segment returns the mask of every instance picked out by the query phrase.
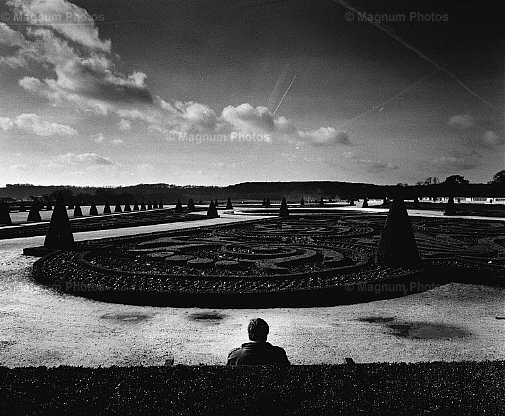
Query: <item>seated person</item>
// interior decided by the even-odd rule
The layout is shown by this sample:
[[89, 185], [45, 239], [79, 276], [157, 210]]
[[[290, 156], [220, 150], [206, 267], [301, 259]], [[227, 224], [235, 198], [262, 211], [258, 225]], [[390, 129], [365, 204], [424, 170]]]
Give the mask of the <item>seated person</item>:
[[248, 333], [250, 342], [242, 344], [242, 346], [231, 351], [228, 357], [227, 365], [279, 365], [286, 366], [290, 364], [284, 349], [280, 347], [274, 346], [267, 342], [267, 336], [269, 332], [269, 326], [262, 318], [257, 318], [251, 320], [248, 326]]

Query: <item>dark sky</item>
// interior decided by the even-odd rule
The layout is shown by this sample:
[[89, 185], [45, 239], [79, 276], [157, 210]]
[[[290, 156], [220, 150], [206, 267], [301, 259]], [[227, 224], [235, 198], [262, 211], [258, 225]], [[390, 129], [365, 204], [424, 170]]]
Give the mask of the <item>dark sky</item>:
[[[118, 184], [161, 181], [182, 184], [223, 184], [260, 180], [339, 180], [387, 183], [414, 182], [429, 176], [446, 176], [459, 172], [473, 181], [488, 181], [495, 172], [504, 168], [504, 7], [501, 1], [347, 1], [214, 1], [90, 0], [71, 3], [55, 0], [51, 9], [40, 0], [21, 2], [12, 0], [0, 8], [12, 17], [4, 20], [0, 42], [3, 99], [0, 106], [2, 161], [0, 171], [4, 182]], [[40, 20], [56, 11], [86, 14], [96, 21], [78, 24], [73, 17], [53, 25]], [[24, 25], [12, 20], [15, 11], [39, 18]], [[249, 141], [229, 141], [231, 135], [248, 134], [261, 139]], [[196, 143], [197, 136], [218, 139]], [[37, 174], [30, 167], [38, 165]]]

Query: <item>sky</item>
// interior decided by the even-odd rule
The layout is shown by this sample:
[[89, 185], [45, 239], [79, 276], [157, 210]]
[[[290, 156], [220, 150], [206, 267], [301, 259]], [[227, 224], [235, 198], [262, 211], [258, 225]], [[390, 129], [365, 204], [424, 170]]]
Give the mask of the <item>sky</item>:
[[223, 185], [254, 181], [305, 181], [328, 180], [385, 184], [414, 183], [433, 175], [442, 178], [459, 173], [474, 182], [486, 182], [505, 167], [504, 93], [505, 8], [502, 1], [362, 0], [86, 0], [70, 2], [63, 0], [0, 0], [0, 186], [10, 183], [93, 185], [97, 186], [163, 182], [184, 185]]

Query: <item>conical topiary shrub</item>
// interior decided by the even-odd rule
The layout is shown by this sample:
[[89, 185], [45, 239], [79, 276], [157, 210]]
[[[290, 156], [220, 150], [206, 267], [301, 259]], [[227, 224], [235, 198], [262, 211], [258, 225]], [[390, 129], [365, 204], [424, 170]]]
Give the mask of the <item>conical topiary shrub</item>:
[[76, 203], [75, 206], [73, 216], [76, 217], [81, 217], [83, 216], [81, 208], [79, 203]]
[[0, 224], [3, 225], [12, 225], [9, 208], [8, 204], [5, 202], [0, 202]]
[[108, 201], [106, 201], [104, 206], [103, 213], [104, 215], [111, 214], [111, 209]]
[[321, 197], [319, 202], [319, 206], [322, 206], [320, 207], [324, 206], [324, 200], [322, 196]]
[[19, 208], [19, 212], [26, 212], [26, 206], [24, 201], [21, 201], [20, 204]]
[[355, 202], [354, 199], [351, 198], [349, 201], [349, 206], [355, 206]]
[[27, 219], [28, 222], [39, 222], [41, 221], [41, 217], [39, 212], [39, 208], [37, 203], [35, 203], [31, 206]]
[[420, 207], [420, 202], [418, 197], [416, 196], [414, 199], [413, 204], [413, 208], [415, 209], [419, 209]]
[[98, 213], [97, 207], [94, 201], [91, 204], [89, 212], [90, 217], [91, 216], [96, 216], [100, 215]]
[[300, 206], [303, 206], [301, 207], [305, 206], [305, 202], [303, 197], [302, 197], [300, 202]]
[[71, 201], [68, 206], [68, 210], [71, 210], [75, 208], [75, 206], [73, 202]]
[[116, 202], [116, 204], [114, 209], [114, 213], [122, 213], [122, 208], [119, 202], [120, 201]]
[[131, 207], [129, 203], [128, 202], [127, 200], [125, 203], [124, 210], [122, 211], [127, 212], [131, 212]]
[[153, 209], [158, 209], [158, 204], [157, 200], [154, 200], [153, 205]]
[[46, 210], [51, 211], [53, 207], [52, 208], [52, 204], [51, 201], [48, 201], [46, 206]]
[[268, 208], [272, 207], [271, 206], [271, 203], [269, 197], [267, 197], [266, 201], [266, 205], [264, 205]]
[[189, 212], [191, 212], [195, 210], [195, 206], [194, 202], [192, 198], [189, 198], [187, 205], [187, 208]]
[[279, 213], [279, 217], [289, 217], [289, 212], [287, 202], [285, 197], [283, 197], [281, 204]]
[[383, 200], [382, 206], [386, 207], [389, 206], [389, 201], [387, 197], [386, 196]]
[[65, 205], [62, 199], [57, 199], [51, 218], [51, 219], [44, 243], [44, 247], [52, 249], [69, 250], [73, 248], [74, 242], [70, 224]]
[[207, 213], [207, 217], [210, 218], [215, 218], [219, 217], [219, 215], [216, 207], [214, 201], [211, 200], [209, 206]]
[[159, 210], [160, 209], [165, 208], [163, 207], [163, 203], [160, 199], [160, 201], [158, 205]]
[[450, 196], [447, 203], [444, 213], [444, 215], [449, 216], [456, 215], [456, 209], [454, 199], [452, 196]]
[[262, 202], [262, 206], [265, 207], [267, 206], [266, 202], [266, 198], [264, 198]]
[[362, 208], [368, 208], [368, 199], [366, 197], [363, 199]]
[[146, 210], [146, 205], [144, 201], [142, 201], [140, 208], [140, 210]]
[[153, 208], [153, 206], [150, 200], [148, 202], [147, 208], [148, 210], [152, 210]]
[[376, 264], [381, 266], [398, 267], [416, 267], [420, 265], [419, 255], [410, 220], [402, 198], [396, 197], [393, 202], [388, 215], [375, 256]]
[[230, 197], [228, 197], [227, 202], [226, 209], [233, 209], [232, 201], [231, 201]]
[[133, 211], [137, 211], [139, 210], [139, 206], [136, 200], [135, 199], [133, 207]]
[[180, 199], [178, 199], [175, 207], [175, 213], [182, 213], [183, 211], [182, 203], [181, 203]]

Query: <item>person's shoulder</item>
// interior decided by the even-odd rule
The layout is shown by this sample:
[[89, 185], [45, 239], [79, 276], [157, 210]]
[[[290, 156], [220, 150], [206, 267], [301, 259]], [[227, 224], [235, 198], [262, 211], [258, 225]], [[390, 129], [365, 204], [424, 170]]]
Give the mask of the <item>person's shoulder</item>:
[[289, 364], [289, 360], [288, 360], [286, 352], [282, 347], [276, 346], [272, 346], [272, 348], [276, 357], [278, 361], [285, 364]]

